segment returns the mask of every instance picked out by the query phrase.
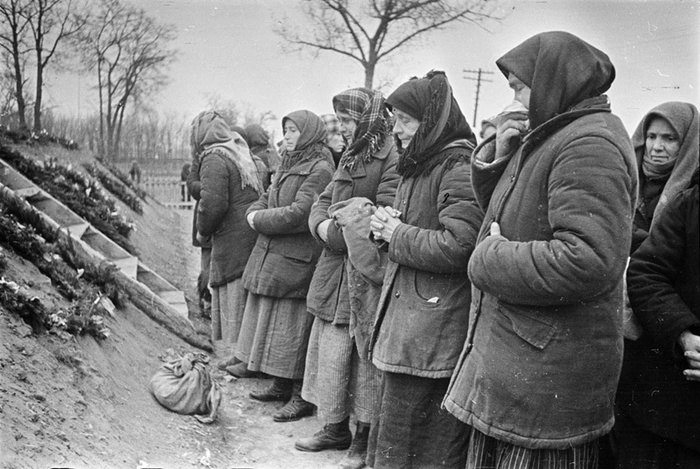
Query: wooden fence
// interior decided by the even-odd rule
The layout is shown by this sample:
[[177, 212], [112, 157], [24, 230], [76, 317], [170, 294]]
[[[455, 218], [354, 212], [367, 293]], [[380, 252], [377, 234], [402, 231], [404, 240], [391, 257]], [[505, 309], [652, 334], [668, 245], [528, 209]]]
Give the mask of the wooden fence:
[[158, 176], [154, 177], [147, 177], [142, 180], [140, 186], [154, 198], [163, 204], [167, 206], [179, 209], [194, 209], [195, 201], [190, 195], [187, 189], [185, 182], [180, 181], [179, 177], [165, 176]]

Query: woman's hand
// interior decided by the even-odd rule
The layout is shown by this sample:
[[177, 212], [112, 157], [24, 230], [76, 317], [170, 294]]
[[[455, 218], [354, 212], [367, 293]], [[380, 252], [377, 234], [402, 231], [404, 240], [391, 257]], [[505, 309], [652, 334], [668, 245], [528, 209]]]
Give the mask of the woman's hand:
[[332, 222], [331, 219], [327, 219], [320, 223], [317, 227], [316, 231], [318, 235], [324, 243], [328, 243], [328, 228]]
[[529, 130], [528, 114], [523, 112], [513, 112], [508, 114], [497, 124], [496, 137], [496, 148], [495, 161], [507, 157], [514, 153], [520, 145], [522, 136]]
[[688, 381], [700, 381], [700, 336], [693, 334], [689, 331], [685, 330], [679, 337], [679, 342], [684, 351], [684, 355], [688, 363], [689, 367], [688, 369], [684, 370], [684, 375]]
[[399, 219], [401, 213], [390, 207], [378, 207], [371, 217], [370, 222], [370, 226], [376, 240], [383, 240], [389, 243], [396, 227], [403, 223]]
[[255, 230], [254, 221], [255, 213], [256, 215], [257, 211], [251, 211], [246, 217], [246, 219], [250, 227], [254, 230]]

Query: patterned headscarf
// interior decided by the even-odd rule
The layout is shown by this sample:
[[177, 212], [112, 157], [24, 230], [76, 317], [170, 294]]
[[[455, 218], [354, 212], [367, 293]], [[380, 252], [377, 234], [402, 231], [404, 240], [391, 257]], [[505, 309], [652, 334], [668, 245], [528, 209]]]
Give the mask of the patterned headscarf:
[[384, 99], [380, 92], [364, 88], [354, 88], [343, 92], [333, 97], [333, 105], [335, 112], [346, 112], [357, 124], [352, 143], [346, 149], [341, 157], [339, 165], [347, 169], [355, 169], [359, 161], [368, 162], [372, 157], [385, 143], [389, 130], [389, 121], [390, 117], [384, 103]]
[[413, 177], [428, 172], [443, 161], [436, 157], [448, 144], [459, 142], [461, 146], [473, 150], [476, 145], [476, 138], [452, 93], [452, 89], [444, 73], [440, 71], [432, 71], [423, 78], [414, 78], [399, 86], [386, 100], [387, 107], [391, 110], [395, 108], [405, 112], [420, 121], [420, 125], [407, 147], [402, 149], [397, 170], [402, 177]]
[[201, 112], [192, 121], [190, 142], [193, 156], [202, 161], [205, 156], [216, 151], [230, 159], [236, 166], [241, 176], [242, 190], [246, 187], [253, 187], [258, 193], [262, 193], [262, 185], [258, 177], [258, 171], [245, 141], [232, 132], [224, 120], [217, 112], [209, 110]]

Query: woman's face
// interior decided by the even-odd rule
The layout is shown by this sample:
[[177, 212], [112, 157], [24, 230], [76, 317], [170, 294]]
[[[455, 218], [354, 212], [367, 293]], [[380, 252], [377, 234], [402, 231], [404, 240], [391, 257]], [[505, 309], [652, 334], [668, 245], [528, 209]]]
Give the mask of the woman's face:
[[530, 99], [531, 89], [524, 83], [514, 75], [510, 73], [508, 78], [508, 82], [509, 86], [514, 92], [514, 100], [520, 102], [525, 108], [529, 109], [530, 105]]
[[394, 107], [393, 112], [396, 119], [393, 128], [393, 132], [400, 141], [403, 149], [407, 148], [410, 142], [416, 133], [420, 125], [420, 121], [408, 114]]
[[646, 132], [646, 151], [648, 156], [656, 163], [665, 163], [676, 158], [680, 147], [680, 142], [678, 136], [667, 120], [660, 117], [656, 117], [651, 120]]
[[345, 147], [345, 141], [343, 136], [339, 133], [333, 133], [328, 137], [327, 144], [332, 150], [337, 153], [342, 153]]
[[298, 140], [300, 136], [300, 132], [298, 128], [294, 122], [287, 118], [284, 125], [284, 140], [286, 147], [287, 151], [294, 151], [296, 147]]
[[338, 118], [340, 126], [340, 131], [343, 136], [350, 145], [353, 140], [354, 134], [357, 127], [357, 122], [351, 118], [349, 114], [341, 111], [337, 111], [336, 114]]

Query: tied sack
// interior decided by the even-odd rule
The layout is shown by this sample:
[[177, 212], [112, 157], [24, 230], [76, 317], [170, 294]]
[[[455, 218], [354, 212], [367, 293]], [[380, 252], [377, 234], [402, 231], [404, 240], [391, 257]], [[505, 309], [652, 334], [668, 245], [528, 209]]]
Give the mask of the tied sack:
[[166, 408], [181, 414], [192, 415], [202, 423], [210, 423], [215, 422], [221, 400], [221, 390], [219, 384], [212, 380], [207, 364], [210, 358], [206, 355], [199, 353], [188, 353], [179, 359], [163, 364], [150, 381], [150, 390], [157, 401]]

